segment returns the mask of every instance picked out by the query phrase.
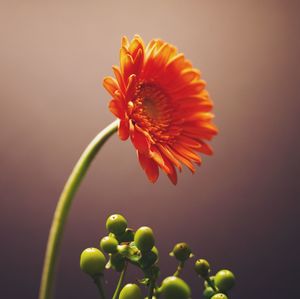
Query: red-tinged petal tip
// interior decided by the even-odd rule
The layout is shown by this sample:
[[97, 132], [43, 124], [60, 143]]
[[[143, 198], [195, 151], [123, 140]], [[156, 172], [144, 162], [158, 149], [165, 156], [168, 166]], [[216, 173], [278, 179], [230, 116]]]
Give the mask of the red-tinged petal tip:
[[159, 170], [157, 164], [150, 158], [139, 152], [137, 152], [139, 161], [147, 176], [150, 181], [150, 182], [154, 183], [157, 181], [159, 174]]

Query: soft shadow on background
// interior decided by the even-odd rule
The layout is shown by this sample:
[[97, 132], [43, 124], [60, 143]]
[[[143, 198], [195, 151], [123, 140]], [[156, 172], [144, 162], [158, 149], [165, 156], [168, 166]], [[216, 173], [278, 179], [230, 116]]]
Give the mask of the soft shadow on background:
[[[78, 268], [80, 251], [89, 246], [98, 246], [98, 239], [105, 234], [105, 218], [115, 211], [124, 214], [133, 228], [147, 224], [154, 229], [161, 254], [162, 276], [174, 273], [176, 262], [167, 255], [176, 242], [187, 241], [197, 256], [209, 259], [214, 270], [225, 267], [233, 270], [237, 277], [237, 285], [230, 298], [295, 298], [299, 279], [299, 94], [299, 1], [251, 1], [97, 1], [2, 1], [0, 5], [0, 124], [1, 136], [0, 159], [0, 195], [1, 265], [0, 272], [1, 298], [36, 298], [48, 232], [56, 202], [65, 181], [81, 152], [95, 134], [114, 119], [106, 107], [110, 98], [101, 85], [102, 77], [112, 74], [111, 65], [117, 64], [121, 37], [125, 34], [131, 37], [138, 32], [146, 42], [157, 36], [175, 45], [201, 70], [215, 104], [216, 123], [221, 132], [213, 143], [215, 155], [206, 159], [194, 176], [187, 169], [179, 177], [179, 184], [175, 188], [163, 174], [155, 185], [149, 183], [139, 166], [131, 142], [121, 142], [115, 135], [105, 146], [93, 165], [76, 197], [64, 237], [57, 281], [56, 298], [97, 298], [97, 291], [93, 284]], [[191, 282], [194, 298], [201, 298], [201, 281], [193, 274], [190, 264], [183, 277]], [[114, 275], [109, 273], [108, 291], [112, 292]]]

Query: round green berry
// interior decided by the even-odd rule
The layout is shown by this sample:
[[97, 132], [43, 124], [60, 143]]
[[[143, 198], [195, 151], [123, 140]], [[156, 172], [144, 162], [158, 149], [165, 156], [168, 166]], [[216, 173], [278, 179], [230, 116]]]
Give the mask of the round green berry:
[[102, 238], [100, 242], [100, 246], [103, 251], [107, 253], [116, 253], [117, 251], [118, 241], [113, 237], [107, 236], [103, 238]]
[[215, 292], [212, 287], [208, 287], [204, 289], [203, 294], [204, 297], [209, 299], [210, 298], [215, 294]]
[[134, 284], [126, 284], [121, 291], [119, 297], [119, 299], [143, 299], [143, 296], [141, 290], [138, 285]]
[[123, 216], [118, 214], [114, 214], [109, 217], [106, 222], [106, 227], [109, 232], [114, 234], [117, 236], [122, 235], [125, 231], [127, 227], [127, 221]]
[[171, 276], [164, 279], [161, 286], [160, 291], [165, 299], [186, 299], [190, 298], [191, 294], [190, 288], [189, 287], [183, 280], [179, 278], [174, 276]]
[[215, 276], [215, 281], [214, 279], [215, 285], [221, 292], [226, 292], [232, 288], [234, 286], [235, 282], [235, 277], [233, 273], [231, 271], [227, 270], [222, 270], [218, 272], [217, 273]]
[[218, 293], [214, 295], [210, 298], [213, 299], [228, 299], [228, 298], [225, 294], [221, 293]]
[[80, 266], [81, 270], [88, 274], [92, 276], [100, 275], [103, 271], [106, 263], [106, 259], [104, 255], [101, 251], [96, 248], [87, 248], [81, 253], [80, 260]]
[[203, 259], [198, 259], [195, 263], [194, 268], [197, 274], [200, 275], [205, 278], [206, 277], [207, 277], [210, 271], [210, 266], [207, 260]]
[[171, 255], [174, 255], [176, 259], [183, 262], [190, 258], [192, 252], [188, 244], [183, 242], [181, 243], [179, 243], [174, 246], [173, 250]]
[[153, 232], [151, 228], [144, 226], [142, 227], [140, 227], [136, 232], [134, 238], [134, 242], [137, 248], [142, 252], [146, 252], [150, 251], [153, 247], [155, 243]]

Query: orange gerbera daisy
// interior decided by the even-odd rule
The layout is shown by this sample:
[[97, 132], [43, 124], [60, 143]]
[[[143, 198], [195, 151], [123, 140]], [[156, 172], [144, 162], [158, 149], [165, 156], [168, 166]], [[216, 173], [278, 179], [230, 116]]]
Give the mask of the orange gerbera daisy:
[[112, 66], [116, 78], [104, 77], [103, 85], [112, 96], [109, 106], [111, 112], [120, 119], [118, 134], [121, 139], [125, 140], [130, 136], [132, 143], [136, 149], [139, 161], [150, 181], [154, 183], [159, 177], [159, 167], [167, 174], [173, 184], [177, 184], [176, 166], [180, 172], [184, 163], [194, 174], [195, 170], [193, 163], [201, 165], [201, 159], [196, 152], [212, 155], [212, 148], [205, 142], [217, 134], [217, 130], [211, 121], [214, 115], [210, 112], [213, 105], [205, 87], [206, 83], [200, 77], [200, 73], [174, 46], [159, 39], [151, 40], [145, 48], [142, 38], [136, 35], [130, 43], [127, 38], [123, 36], [120, 52], [120, 67]]

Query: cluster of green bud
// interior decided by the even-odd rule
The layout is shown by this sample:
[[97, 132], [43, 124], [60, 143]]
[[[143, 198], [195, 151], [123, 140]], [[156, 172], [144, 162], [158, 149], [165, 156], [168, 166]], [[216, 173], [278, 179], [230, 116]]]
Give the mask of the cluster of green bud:
[[[143, 271], [144, 277], [138, 280], [139, 284], [127, 284], [121, 289], [116, 291], [114, 298], [125, 299], [144, 299], [140, 285], [148, 287], [149, 291], [147, 298], [156, 299], [160, 297], [164, 299], [191, 299], [191, 291], [189, 285], [179, 277], [185, 263], [194, 256], [191, 249], [188, 244], [183, 242], [175, 245], [170, 255], [178, 261], [178, 268], [174, 274], [162, 280], [161, 285], [158, 285], [157, 281], [160, 271], [158, 266], [159, 254], [158, 250], [155, 245], [154, 233], [150, 227], [142, 226], [135, 231], [127, 227], [128, 225], [127, 221], [122, 215], [114, 214], [109, 217], [106, 222], [106, 228], [109, 233], [100, 240], [100, 250], [96, 248], [88, 248], [83, 251], [80, 257], [80, 268], [94, 279], [102, 276], [105, 269], [112, 269], [116, 271], [125, 273], [126, 267], [128, 263], [138, 267]], [[198, 259], [195, 263], [194, 269], [198, 275], [204, 279], [204, 297], [208, 299], [228, 299], [228, 291], [233, 287], [235, 279], [233, 273], [228, 270], [222, 270], [217, 272], [215, 276], [210, 276], [211, 269], [209, 263], [203, 259]], [[102, 252], [108, 254], [108, 260], [105, 256]]]

